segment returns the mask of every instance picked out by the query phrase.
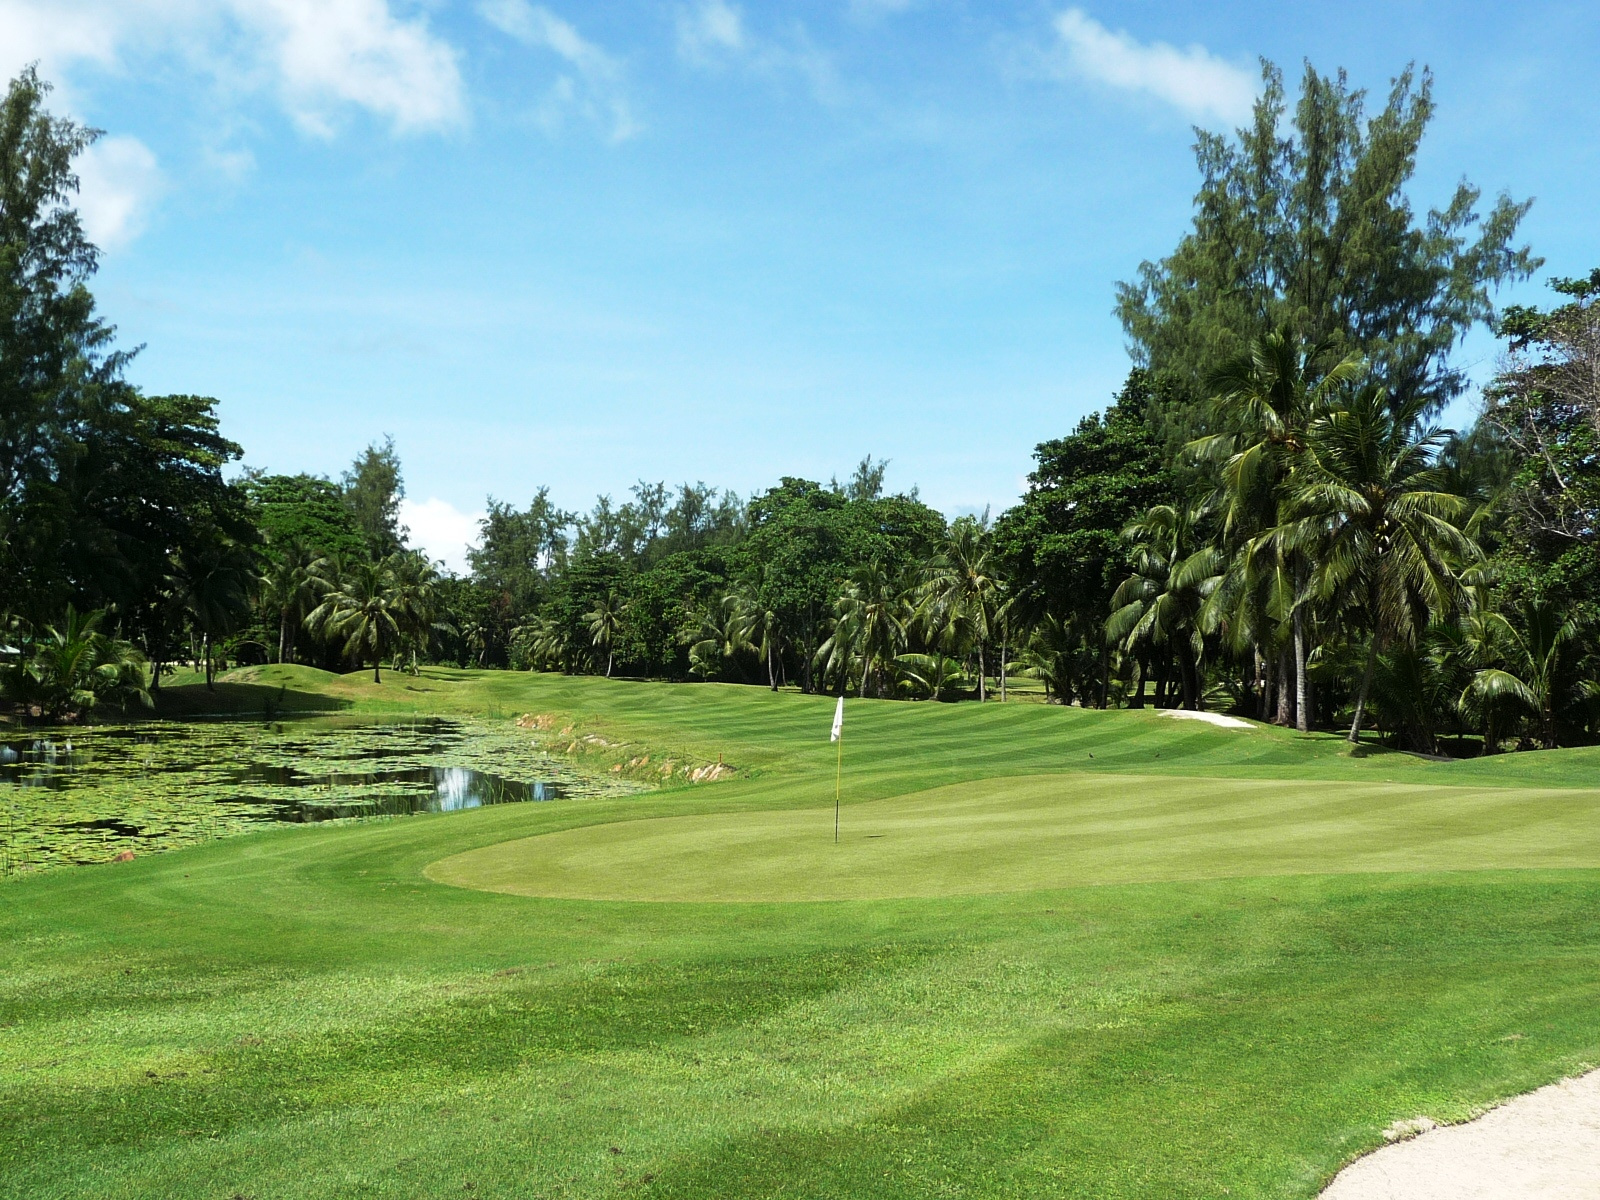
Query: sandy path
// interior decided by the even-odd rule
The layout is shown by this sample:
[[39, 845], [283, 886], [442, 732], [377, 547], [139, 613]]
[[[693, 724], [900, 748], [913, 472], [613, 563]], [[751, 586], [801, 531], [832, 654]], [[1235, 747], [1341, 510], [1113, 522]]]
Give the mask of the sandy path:
[[1347, 1167], [1322, 1194], [1321, 1200], [1600, 1200], [1600, 1070], [1520, 1096], [1468, 1123], [1432, 1129], [1410, 1140], [1387, 1146]]
[[1199, 720], [1220, 727], [1249, 729], [1251, 724], [1243, 720], [1223, 714], [1205, 711], [1195, 711], [1179, 709], [1164, 709], [1159, 711], [1161, 715], [1179, 719]]

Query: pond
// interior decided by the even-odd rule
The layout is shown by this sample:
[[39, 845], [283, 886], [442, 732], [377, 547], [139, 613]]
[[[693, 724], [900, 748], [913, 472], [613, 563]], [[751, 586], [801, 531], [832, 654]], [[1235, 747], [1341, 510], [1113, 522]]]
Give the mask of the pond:
[[0, 874], [108, 860], [127, 850], [141, 855], [281, 822], [313, 822], [460, 811], [489, 805], [630, 794], [646, 788], [629, 780], [588, 776], [536, 748], [525, 733], [508, 724], [436, 719], [383, 721], [314, 718], [283, 723], [155, 723], [0, 737]]

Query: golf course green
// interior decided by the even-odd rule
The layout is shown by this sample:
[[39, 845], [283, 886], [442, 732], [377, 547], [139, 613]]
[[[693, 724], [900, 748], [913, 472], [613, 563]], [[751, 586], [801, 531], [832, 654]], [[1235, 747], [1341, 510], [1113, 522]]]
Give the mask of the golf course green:
[[465, 714], [509, 725], [526, 713], [563, 732], [575, 762], [592, 770], [722, 759], [735, 777], [698, 786], [670, 773], [656, 792], [332, 825], [283, 826], [126, 862], [25, 874], [0, 887], [0, 1197], [1310, 1197], [1397, 1119], [1461, 1120], [1493, 1102], [1600, 1063], [1600, 751], [1571, 749], [1447, 764], [1268, 728], [1226, 729], [1145, 712], [1098, 712], [1031, 704], [851, 703], [846, 714], [840, 842], [834, 845], [833, 700], [750, 688], [443, 670], [384, 680], [271, 668], [179, 692], [168, 704], [258, 720], [263, 696], [286, 711]]

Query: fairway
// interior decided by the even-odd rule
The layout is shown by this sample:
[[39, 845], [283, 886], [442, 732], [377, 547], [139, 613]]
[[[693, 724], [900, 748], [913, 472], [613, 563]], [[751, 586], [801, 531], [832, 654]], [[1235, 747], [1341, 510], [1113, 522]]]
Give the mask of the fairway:
[[802, 901], [943, 896], [1118, 883], [1286, 874], [1600, 866], [1600, 791], [1579, 789], [1522, 790], [1393, 784], [1068, 774], [979, 780], [848, 807], [839, 844], [833, 842], [833, 807], [709, 814], [606, 823], [512, 841], [455, 855], [430, 865], [426, 875], [439, 882], [519, 895], [641, 901]]
[[754, 1197], [1307, 1200], [1397, 1119], [1456, 1120], [1600, 1061], [1600, 756], [1590, 749], [1444, 764], [1266, 728], [1223, 729], [1144, 714], [1026, 705], [852, 703], [847, 721], [841, 843], [833, 845], [831, 699], [755, 689], [428, 669], [416, 678], [324, 677], [274, 667], [218, 686], [247, 705], [269, 690], [305, 712], [339, 706], [350, 719], [427, 710], [500, 731], [479, 757], [504, 763], [534, 735], [516, 717], [542, 712], [573, 769], [602, 773], [631, 760], [733, 763], [736, 777], [696, 786], [677, 773], [660, 789], [357, 823], [282, 826], [118, 863], [25, 874], [0, 889], [0, 1196], [42, 1200], [443, 1198], [741, 1200]]

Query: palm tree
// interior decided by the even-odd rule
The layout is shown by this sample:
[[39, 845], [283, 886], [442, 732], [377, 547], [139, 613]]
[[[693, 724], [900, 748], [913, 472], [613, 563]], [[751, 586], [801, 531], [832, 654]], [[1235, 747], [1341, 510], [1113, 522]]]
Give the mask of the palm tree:
[[6, 668], [3, 679], [5, 691], [26, 708], [37, 708], [44, 719], [58, 719], [83, 712], [108, 699], [124, 704], [135, 700], [148, 708], [153, 702], [145, 682], [145, 658], [130, 643], [109, 637], [99, 630], [105, 615], [103, 611], [80, 613], [69, 603], [62, 623], [45, 627], [42, 635], [26, 639], [26, 650]]
[[[1213, 414], [1222, 431], [1190, 442], [1189, 450], [1199, 459], [1222, 462], [1216, 503], [1222, 514], [1224, 539], [1249, 538], [1276, 524], [1291, 472], [1307, 448], [1310, 426], [1365, 369], [1361, 356], [1352, 352], [1322, 371], [1329, 352], [1324, 345], [1307, 346], [1284, 328], [1255, 339], [1245, 351], [1226, 362], [1208, 378]], [[1288, 653], [1292, 651], [1296, 726], [1303, 732], [1309, 730], [1309, 687], [1306, 672], [1307, 643], [1304, 605], [1296, 602], [1285, 611], [1290, 636], [1276, 639], [1283, 647], [1278, 670], [1279, 718], [1287, 723]], [[1303, 593], [1308, 563], [1296, 558], [1278, 566], [1291, 577], [1296, 595]]]
[[258, 579], [252, 555], [238, 544], [217, 537], [207, 539], [196, 549], [180, 554], [175, 565], [174, 577], [180, 602], [203, 639], [204, 666], [207, 689], [214, 689], [214, 639], [232, 632], [249, 614], [252, 591]]
[[294, 634], [306, 616], [328, 589], [328, 581], [318, 569], [319, 559], [299, 538], [286, 541], [275, 557], [268, 557], [267, 569], [260, 579], [261, 601], [264, 608], [277, 614], [279, 627], [278, 659], [280, 663], [289, 661], [294, 649]]
[[[1505, 665], [1478, 670], [1462, 697], [1463, 704], [1482, 707], [1492, 722], [1494, 709], [1504, 702], [1523, 709], [1536, 721], [1542, 747], [1556, 748], [1558, 705], [1563, 697], [1559, 679], [1564, 653], [1580, 632], [1576, 620], [1563, 616], [1551, 604], [1536, 601], [1523, 606], [1520, 623], [1514, 624], [1501, 613], [1490, 613], [1485, 620], [1494, 629], [1494, 639], [1504, 656]], [[1586, 695], [1592, 690], [1581, 685], [1570, 693], [1573, 700]], [[1486, 751], [1491, 737], [1486, 733]]]
[[312, 629], [332, 639], [343, 639], [342, 653], [359, 664], [371, 657], [375, 683], [381, 682], [381, 663], [401, 637], [403, 612], [397, 603], [394, 572], [391, 559], [378, 560], [359, 560], [350, 565], [306, 620]]
[[976, 652], [980, 701], [986, 700], [987, 648], [994, 631], [997, 613], [1005, 597], [986, 521], [971, 517], [960, 517], [952, 525], [942, 549], [930, 565], [920, 591], [917, 616], [931, 643], [945, 652]]
[[1052, 613], [1046, 613], [1033, 623], [1019, 656], [1025, 674], [1044, 683], [1047, 700], [1068, 704], [1073, 697], [1077, 682], [1087, 670], [1092, 670], [1097, 658], [1090, 652], [1080, 631], [1070, 619], [1064, 619]]
[[624, 607], [615, 591], [611, 591], [597, 601], [595, 607], [584, 616], [593, 639], [593, 644], [606, 654], [606, 678], [611, 678], [613, 672], [615, 641], [621, 627]]
[[[1221, 551], [1202, 541], [1197, 530], [1199, 514], [1196, 510], [1159, 504], [1128, 525], [1123, 535], [1135, 544], [1132, 572], [1112, 597], [1113, 612], [1105, 627], [1108, 640], [1139, 656], [1156, 647], [1177, 653], [1185, 709], [1195, 709], [1199, 703], [1199, 664], [1204, 644], [1200, 616], [1205, 599], [1216, 588], [1221, 573]], [[1140, 695], [1145, 683], [1141, 675]]]
[[575, 656], [572, 634], [565, 624], [547, 615], [514, 627], [510, 633], [511, 649], [525, 648], [530, 658], [530, 669], [569, 671]]
[[858, 694], [864, 697], [874, 668], [884, 670], [904, 646], [907, 625], [912, 615], [912, 608], [906, 596], [908, 589], [893, 580], [880, 562], [875, 561], [856, 569], [837, 603], [834, 632], [818, 651], [819, 659], [826, 660], [827, 670], [846, 675], [850, 664], [859, 658], [861, 675]]
[[396, 552], [388, 560], [391, 579], [390, 605], [400, 632], [400, 640], [410, 648], [410, 673], [416, 674], [419, 651], [426, 653], [437, 631], [449, 632], [449, 627], [435, 621], [440, 602], [438, 592], [439, 576], [437, 570], [423, 553], [413, 552]]
[[894, 657], [888, 665], [896, 677], [897, 689], [915, 696], [925, 696], [929, 699], [938, 700], [944, 690], [963, 674], [962, 664], [958, 660], [939, 653], [903, 653]]
[[753, 621], [738, 593], [731, 591], [720, 598], [711, 612], [702, 617], [700, 638], [690, 646], [691, 671], [706, 677], [716, 674], [726, 662], [736, 657], [740, 652], [755, 649], [752, 641]]
[[1307, 450], [1292, 476], [1282, 524], [1262, 537], [1284, 552], [1316, 562], [1303, 597], [1343, 600], [1346, 612], [1363, 620], [1371, 633], [1348, 740], [1357, 742], [1379, 655], [1387, 645], [1411, 641], [1435, 619], [1456, 607], [1461, 596], [1457, 567], [1482, 556], [1477, 546], [1454, 522], [1468, 513], [1465, 500], [1441, 489], [1442, 475], [1435, 456], [1446, 435], [1419, 427], [1424, 402], [1419, 399], [1397, 404], [1375, 387], [1353, 397], [1348, 406], [1319, 416], [1310, 427]]
[[770, 590], [767, 586], [772, 574], [770, 565], [763, 565], [758, 587], [752, 591], [741, 592], [742, 603], [752, 619], [751, 636], [766, 667], [769, 687], [774, 691], [778, 691], [783, 651], [787, 638], [782, 617], [777, 608], [763, 600]]

